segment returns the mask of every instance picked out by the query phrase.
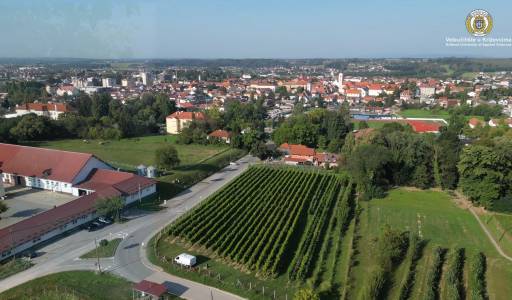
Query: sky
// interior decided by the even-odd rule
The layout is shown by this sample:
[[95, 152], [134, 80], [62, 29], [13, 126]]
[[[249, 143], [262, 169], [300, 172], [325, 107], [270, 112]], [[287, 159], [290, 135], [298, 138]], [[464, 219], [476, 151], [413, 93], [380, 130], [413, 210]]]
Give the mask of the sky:
[[0, 0], [0, 57], [144, 58], [305, 58], [436, 57], [450, 56], [465, 57], [512, 57], [512, 47], [475, 48], [471, 47], [445, 47], [445, 37], [470, 37], [465, 27], [465, 19], [469, 12], [475, 9], [486, 9], [494, 18], [494, 28], [489, 37], [512, 38], [512, 1], [504, 0], [377, 0], [355, 1], [331, 0], [260, 0], [256, 1], [240, 0], [135, 0], [112, 1], [108, 0]]

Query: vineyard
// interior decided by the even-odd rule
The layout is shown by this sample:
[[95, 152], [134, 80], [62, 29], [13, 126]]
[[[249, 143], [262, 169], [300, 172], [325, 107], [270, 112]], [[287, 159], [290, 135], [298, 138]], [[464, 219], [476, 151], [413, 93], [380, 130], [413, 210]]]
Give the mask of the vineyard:
[[[348, 181], [340, 176], [323, 172], [306, 171], [290, 168], [260, 167], [251, 168], [192, 212], [181, 219], [170, 228], [170, 235], [181, 239], [190, 245], [201, 247], [212, 252], [247, 272], [253, 272], [262, 278], [275, 277], [286, 272], [293, 259], [293, 267], [289, 278], [304, 280], [310, 276], [315, 265], [316, 254], [322, 245], [323, 237], [334, 225], [330, 221], [334, 212], [338, 215], [339, 223], [348, 224], [351, 208], [351, 189], [347, 189]], [[297, 248], [297, 241], [304, 237]], [[336, 230], [341, 231], [341, 227], [337, 225]]]
[[[280, 166], [257, 165], [250, 168], [175, 222], [165, 230], [166, 235], [155, 244], [155, 253], [165, 271], [223, 289], [250, 299], [292, 299], [297, 290], [307, 287], [311, 288], [323, 299], [485, 299], [492, 295], [501, 300], [509, 288], [503, 284], [510, 279], [509, 264], [497, 258], [488, 240], [479, 230], [478, 224], [469, 213], [451, 205], [448, 194], [437, 192], [413, 192], [397, 190], [384, 199], [374, 199], [370, 201], [356, 201], [355, 189], [349, 178], [333, 172]], [[198, 256], [198, 267], [189, 269], [173, 264], [172, 257], [184, 252]], [[463, 234], [467, 227], [474, 234], [469, 238]]]

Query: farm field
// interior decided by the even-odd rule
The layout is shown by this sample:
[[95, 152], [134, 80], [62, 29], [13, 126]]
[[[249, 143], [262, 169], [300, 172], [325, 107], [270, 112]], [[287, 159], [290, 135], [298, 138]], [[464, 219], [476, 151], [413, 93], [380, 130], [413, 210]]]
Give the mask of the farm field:
[[[389, 225], [393, 228], [413, 233], [420, 237], [425, 243], [413, 273], [415, 278], [410, 291], [410, 299], [425, 299], [426, 292], [433, 286], [437, 288], [436, 294], [443, 299], [452, 299], [445, 296], [453, 291], [447, 290], [451, 285], [447, 283], [448, 279], [464, 280], [447, 274], [473, 274], [470, 269], [480, 251], [485, 256], [487, 269], [486, 274], [487, 285], [486, 289], [490, 299], [507, 299], [512, 292], [512, 288], [508, 283], [512, 282], [512, 263], [500, 257], [471, 213], [456, 206], [451, 200], [449, 195], [443, 192], [433, 191], [411, 191], [404, 189], [397, 189], [391, 191], [387, 197], [359, 203], [362, 209], [359, 219], [356, 250], [357, 254], [354, 258], [354, 266], [351, 273], [350, 286], [347, 291], [348, 299], [357, 298], [362, 292], [362, 287], [359, 283], [364, 280], [372, 266], [372, 258], [375, 254], [370, 246], [383, 226]], [[404, 281], [404, 265], [409, 263], [404, 259], [394, 271], [392, 281], [385, 292], [391, 299], [393, 295], [399, 294], [400, 286]], [[441, 257], [441, 277], [433, 281], [429, 278], [429, 274], [434, 272], [433, 267], [436, 257], [437, 246], [444, 251]], [[451, 260], [455, 251], [462, 249], [464, 259], [461, 273], [456, 271], [456, 263]], [[471, 280], [465, 280], [461, 293], [470, 293], [475, 287]]]
[[23, 299], [40, 299], [49, 300], [72, 299], [90, 300], [125, 299], [132, 299], [131, 283], [121, 278], [108, 274], [103, 274], [99, 275], [89, 271], [72, 271], [53, 274], [32, 280], [4, 292], [0, 294], [0, 299], [8, 300]]
[[[351, 221], [353, 209], [353, 193], [352, 186], [345, 177], [324, 171], [274, 166], [253, 166], [194, 210], [182, 217], [165, 231], [165, 235], [158, 240], [154, 240], [152, 260], [164, 267], [166, 271], [198, 281], [207, 283], [252, 299], [266, 299], [275, 292], [278, 299], [291, 298], [298, 287], [312, 286], [326, 298], [338, 297], [341, 291], [339, 286], [347, 268]], [[195, 254], [198, 258], [198, 266], [191, 272], [171, 263], [172, 257], [183, 252]]]

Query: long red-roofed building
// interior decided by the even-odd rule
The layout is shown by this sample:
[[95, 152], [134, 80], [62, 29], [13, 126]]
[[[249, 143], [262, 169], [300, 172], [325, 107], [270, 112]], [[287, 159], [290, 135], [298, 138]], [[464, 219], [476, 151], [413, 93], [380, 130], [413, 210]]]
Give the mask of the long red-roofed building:
[[20, 116], [31, 113], [41, 116], [45, 116], [50, 118], [54, 120], [57, 120], [61, 114], [72, 111], [71, 109], [67, 104], [63, 103], [54, 103], [51, 102], [47, 103], [29, 103], [16, 106], [16, 115]]
[[26, 250], [44, 241], [91, 221], [96, 217], [95, 206], [96, 200], [114, 197], [120, 197], [126, 205], [156, 193], [156, 181], [130, 173], [114, 171], [112, 167], [90, 154], [5, 144], [0, 144], [0, 177], [3, 183], [10, 186], [23, 186], [71, 194], [79, 198], [28, 218], [4, 228], [0, 229], [0, 261], [15, 254]]

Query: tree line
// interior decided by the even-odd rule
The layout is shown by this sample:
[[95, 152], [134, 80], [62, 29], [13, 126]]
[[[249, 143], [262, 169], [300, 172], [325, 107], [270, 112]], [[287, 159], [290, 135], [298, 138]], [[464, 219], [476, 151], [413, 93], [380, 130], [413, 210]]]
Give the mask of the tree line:
[[6, 142], [17, 142], [66, 138], [103, 139], [117, 139], [155, 133], [159, 131], [158, 124], [165, 123], [165, 117], [176, 110], [175, 103], [169, 100], [167, 96], [163, 94], [144, 93], [138, 100], [129, 100], [124, 104], [105, 93], [91, 95], [81, 94], [74, 100], [69, 103], [74, 110], [60, 115], [58, 120], [52, 120], [46, 117], [30, 114], [11, 119], [4, 119], [0, 125], [0, 140]]
[[460, 189], [470, 200], [479, 205], [492, 209], [499, 201], [512, 201], [512, 141], [510, 137], [510, 131], [504, 131], [505, 135], [491, 137], [487, 136], [481, 137], [475, 136], [473, 141], [469, 144], [465, 144], [461, 138], [466, 122], [463, 116], [459, 114], [452, 114], [448, 127], [442, 127], [439, 135], [414, 133], [410, 127], [394, 123], [385, 124], [382, 129], [366, 129], [357, 135], [352, 133], [347, 136], [342, 151], [345, 169], [356, 180], [359, 194], [361, 198], [366, 199], [383, 196], [388, 188], [398, 185], [407, 185], [421, 188], [440, 187], [444, 189]]

